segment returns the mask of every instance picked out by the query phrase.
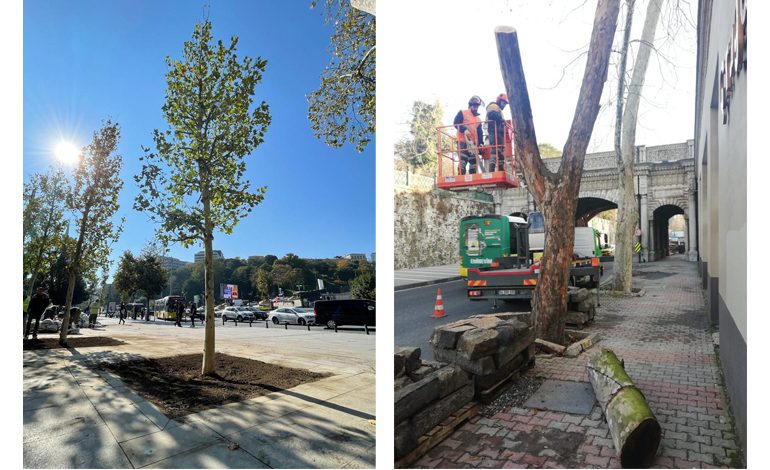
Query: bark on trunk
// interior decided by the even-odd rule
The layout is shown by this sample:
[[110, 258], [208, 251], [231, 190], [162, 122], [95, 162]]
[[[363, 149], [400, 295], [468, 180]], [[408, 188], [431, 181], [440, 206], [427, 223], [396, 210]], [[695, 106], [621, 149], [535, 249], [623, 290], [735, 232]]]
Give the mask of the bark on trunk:
[[59, 344], [63, 346], [67, 345], [68, 328], [70, 319], [70, 312], [72, 305], [76, 280], [79, 272], [81, 259], [83, 251], [84, 238], [90, 212], [91, 204], [87, 203], [82, 216], [75, 253], [69, 264], [68, 288], [65, 303], [64, 315], [60, 333]]
[[201, 371], [202, 375], [210, 375], [214, 373], [215, 369], [215, 328], [214, 305], [213, 258], [213, 230], [210, 212], [210, 202], [208, 194], [205, 190], [202, 197], [203, 201], [205, 226], [204, 241], [204, 272], [205, 288], [204, 290], [206, 314], [204, 347], [202, 367]]
[[[638, 223], [639, 229], [646, 230], [642, 214], [637, 213], [639, 209], [634, 193], [634, 169], [635, 137], [640, 100], [654, 36], [661, 9], [659, 0], [651, 0], [648, 5], [639, 48], [632, 76], [628, 88], [627, 102], [622, 118], [621, 144], [620, 148], [621, 160], [619, 167], [619, 202], [613, 289], [630, 293], [632, 285], [632, 262], [634, 254], [632, 250], [635, 241], [634, 230]], [[625, 74], [625, 68], [621, 68], [621, 74]], [[619, 103], [623, 97], [619, 97]]]
[[642, 394], [630, 379], [617, 357], [611, 350], [602, 349], [600, 353], [593, 356], [585, 367], [599, 403], [603, 411], [617, 452], [623, 468], [636, 468], [649, 467], [653, 461], [661, 439], [661, 428]]
[[559, 172], [555, 174], [549, 171], [540, 157], [516, 30], [509, 27], [498, 27], [495, 31], [501, 70], [509, 99], [514, 132], [514, 153], [520, 162], [528, 188], [538, 206], [542, 209], [545, 221], [545, 241], [540, 276], [533, 295], [533, 313], [537, 327], [537, 336], [551, 342], [562, 343], [568, 301], [567, 288], [574, 242], [575, 211], [585, 155], [599, 108], [599, 102], [607, 75], [608, 62], [619, 11], [619, 0], [600, 0], [597, 5], [586, 67], [569, 135], [565, 145]]

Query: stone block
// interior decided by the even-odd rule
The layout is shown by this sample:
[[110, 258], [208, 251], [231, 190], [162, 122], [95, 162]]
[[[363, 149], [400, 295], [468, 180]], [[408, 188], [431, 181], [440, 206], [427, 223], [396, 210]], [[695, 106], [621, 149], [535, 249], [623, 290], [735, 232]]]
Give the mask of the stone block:
[[587, 313], [579, 311], [569, 310], [567, 313], [565, 322], [568, 324], [581, 325], [581, 326], [588, 322], [590, 319]]
[[396, 378], [401, 376], [405, 374], [405, 356], [398, 354], [394, 354], [394, 373]]
[[439, 382], [437, 373], [433, 373], [421, 380], [405, 386], [394, 392], [395, 413], [394, 422], [400, 422], [415, 414], [419, 410], [423, 408], [439, 397]]
[[487, 375], [495, 369], [495, 365], [493, 357], [487, 356], [481, 358], [477, 360], [471, 360], [454, 350], [440, 349], [434, 349], [434, 357], [440, 361], [456, 365], [467, 372], [476, 375]]
[[410, 385], [415, 382], [407, 375], [402, 375], [401, 377], [397, 377], [394, 381], [394, 390], [398, 390], [408, 385]]
[[507, 345], [500, 348], [494, 355], [495, 364], [499, 367], [511, 361], [518, 355], [529, 348], [534, 342], [534, 334], [527, 334], [518, 337], [513, 341]]
[[437, 373], [439, 381], [439, 396], [444, 397], [452, 393], [462, 387], [472, 382], [468, 374], [458, 366], [454, 365], [449, 365], [438, 370]]
[[414, 427], [409, 419], [396, 425], [394, 432], [395, 438], [395, 458], [398, 459], [404, 456], [417, 447], [417, 437], [414, 431]]
[[416, 382], [421, 380], [436, 370], [431, 367], [423, 365], [414, 371], [408, 373], [408, 377], [412, 380]]
[[498, 325], [502, 321], [494, 315], [490, 314], [491, 315], [480, 315], [472, 318], [468, 320], [470, 324], [478, 328], [483, 329], [491, 329]]
[[498, 313], [492, 314], [497, 318], [504, 321], [509, 320], [515, 319], [523, 322], [527, 324], [531, 324], [531, 312], [501, 312], [503, 313]]
[[474, 391], [473, 384], [469, 383], [451, 394], [437, 401], [415, 415], [411, 420], [414, 426], [414, 432], [417, 437], [422, 436], [473, 399]]
[[421, 349], [418, 347], [400, 347], [396, 349], [395, 355], [400, 355], [404, 357], [405, 365], [405, 371], [407, 374], [417, 369], [421, 366], [420, 356], [421, 354]]
[[523, 368], [527, 362], [526, 354], [522, 353], [515, 356], [512, 360], [502, 364], [488, 375], [474, 377], [475, 389], [478, 391], [482, 391], [492, 387], [504, 379], [514, 371]]
[[463, 334], [468, 331], [475, 329], [476, 328], [470, 325], [454, 326], [445, 325], [434, 329], [431, 341], [431, 343], [434, 349], [438, 348], [445, 349], [454, 349], [456, 346], [458, 338]]
[[578, 288], [570, 287], [568, 292], [569, 298], [569, 303], [579, 303], [584, 301], [589, 298], [589, 293], [588, 289], [582, 288]]
[[466, 332], [461, 335], [457, 342], [457, 351], [462, 353], [469, 359], [474, 360], [482, 357], [491, 355], [495, 353], [499, 346], [498, 338], [499, 334], [495, 329], [475, 329]]
[[591, 310], [595, 308], [595, 301], [592, 299], [586, 299], [582, 301], [578, 303], [577, 302], [576, 310], [587, 313], [591, 311]]

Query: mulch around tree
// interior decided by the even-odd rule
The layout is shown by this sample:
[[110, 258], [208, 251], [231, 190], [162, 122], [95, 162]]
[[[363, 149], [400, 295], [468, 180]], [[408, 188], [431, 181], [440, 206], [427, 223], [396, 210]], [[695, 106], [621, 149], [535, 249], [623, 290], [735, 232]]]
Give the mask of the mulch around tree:
[[[112, 346], [116, 346], [126, 344], [122, 341], [108, 337], [70, 337], [66, 338], [68, 347], [79, 348], [95, 347]], [[34, 350], [55, 349], [62, 348], [59, 342], [59, 336], [25, 340], [23, 342], [23, 350]]]
[[332, 375], [285, 367], [254, 360], [216, 353], [216, 374], [212, 376], [201, 376], [202, 354], [193, 354], [154, 359], [146, 359], [116, 363], [102, 363], [100, 367], [119, 376], [128, 387], [160, 408], [163, 413], [173, 419], [229, 403], [243, 401], [273, 392], [292, 388], [301, 384], [318, 380]]

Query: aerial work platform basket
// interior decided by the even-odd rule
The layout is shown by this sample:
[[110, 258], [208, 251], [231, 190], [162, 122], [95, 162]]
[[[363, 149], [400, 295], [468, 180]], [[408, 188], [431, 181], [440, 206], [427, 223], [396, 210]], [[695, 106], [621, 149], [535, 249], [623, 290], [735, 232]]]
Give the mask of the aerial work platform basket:
[[[520, 186], [520, 181], [516, 172], [515, 159], [513, 153], [513, 130], [511, 121], [505, 121], [503, 154], [504, 158], [503, 169], [495, 168], [496, 171], [487, 172], [492, 156], [492, 146], [486, 141], [477, 147], [471, 146], [466, 150], [475, 161], [476, 173], [471, 174], [466, 170], [464, 175], [460, 169], [461, 161], [461, 149], [457, 137], [457, 128], [453, 125], [438, 127], [437, 132], [438, 160], [438, 171], [436, 183], [438, 188], [454, 191], [463, 191], [494, 188], [516, 188]], [[495, 121], [482, 121], [490, 134], [494, 134]]]

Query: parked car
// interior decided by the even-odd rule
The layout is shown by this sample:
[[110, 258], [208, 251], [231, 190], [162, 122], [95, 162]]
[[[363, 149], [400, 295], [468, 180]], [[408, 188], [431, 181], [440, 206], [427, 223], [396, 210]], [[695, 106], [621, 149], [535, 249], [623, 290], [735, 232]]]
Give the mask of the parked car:
[[232, 307], [226, 307], [222, 312], [221, 316], [224, 321], [232, 320], [240, 322], [245, 321], [252, 321], [256, 319], [254, 313], [244, 307], [230, 306]]
[[248, 307], [243, 307], [250, 311], [254, 314], [256, 319], [261, 320], [266, 320], [268, 317], [268, 312], [263, 311], [258, 308], [259, 307], [253, 306], [246, 306]]
[[268, 315], [267, 320], [273, 322], [274, 324], [285, 323], [304, 325], [310, 324], [312, 325], [316, 324], [315, 314], [312, 309], [299, 307], [283, 307], [272, 311]]
[[376, 326], [376, 307], [375, 301], [369, 300], [349, 299], [347, 300], [323, 300], [315, 302], [314, 307], [314, 312], [316, 320], [316, 324], [325, 325], [329, 328], [344, 325], [359, 325]]

